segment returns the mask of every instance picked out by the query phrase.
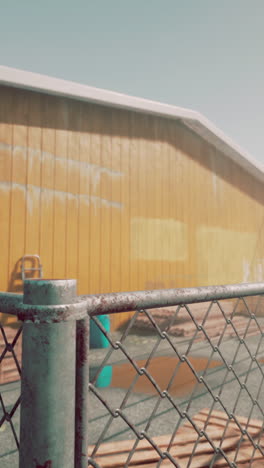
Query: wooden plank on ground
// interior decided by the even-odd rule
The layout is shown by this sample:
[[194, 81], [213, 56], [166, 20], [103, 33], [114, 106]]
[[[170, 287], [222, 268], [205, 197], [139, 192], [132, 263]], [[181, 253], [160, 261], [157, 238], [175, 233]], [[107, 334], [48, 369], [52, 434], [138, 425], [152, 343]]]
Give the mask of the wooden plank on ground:
[[[132, 456], [129, 464], [132, 466], [138, 465], [143, 459], [145, 463], [157, 462], [161, 459], [157, 451], [150, 446], [150, 448], [146, 450], [136, 450]], [[116, 454], [110, 457], [109, 454], [105, 457], [98, 456], [96, 459], [98, 463], [106, 468], [117, 468], [125, 466], [126, 462], [129, 452]], [[189, 459], [194, 446], [193, 442], [188, 444], [173, 446], [170, 450], [170, 454], [178, 460], [185, 460], [186, 456]], [[208, 453], [210, 454], [214, 453], [211, 445], [203, 436], [198, 444], [195, 451], [194, 459], [201, 455]], [[230, 437], [228, 433], [222, 445], [223, 450], [235, 447], [240, 438], [238, 434]]]
[[[240, 449], [239, 450], [238, 454], [236, 454], [236, 450], [231, 450], [233, 451], [228, 452], [228, 457], [231, 463], [233, 461], [236, 455], [236, 463], [243, 463], [244, 468], [245, 468], [245, 463], [249, 463], [251, 461], [253, 453], [253, 446], [249, 447], [248, 447], [247, 451], [242, 445]], [[214, 463], [214, 467], [226, 467], [226, 460], [223, 458], [222, 458]], [[254, 454], [254, 460], [258, 461], [259, 460], [263, 460], [263, 455], [258, 451], [257, 450]]]
[[[101, 456], [119, 453], [129, 453], [132, 449], [134, 445], [135, 441], [133, 440], [127, 440], [121, 441], [109, 442], [101, 445], [97, 454]], [[180, 428], [175, 437], [173, 441], [172, 446], [180, 446], [185, 445], [189, 443], [196, 442], [198, 438], [197, 432], [192, 428], [187, 431]], [[153, 437], [153, 441], [158, 445], [160, 449], [166, 449], [169, 444], [171, 439], [171, 435], [165, 435], [163, 436]], [[215, 440], [221, 440], [223, 433], [223, 429], [221, 428], [219, 429], [211, 425], [207, 430], [207, 435]], [[137, 450], [153, 449], [152, 445], [145, 439], [139, 441], [137, 446]], [[236, 435], [236, 432], [230, 430], [228, 435]], [[89, 453], [91, 454], [95, 446], [90, 446]]]
[[[211, 412], [206, 408], [192, 418], [197, 423], [201, 422], [203, 427], [210, 413], [209, 423], [206, 428], [206, 433], [215, 447], [221, 447], [230, 462], [236, 459], [237, 465], [246, 468], [251, 461], [256, 468], [260, 468], [259, 463], [262, 463], [263, 457], [260, 450], [255, 451], [247, 437], [245, 435], [245, 440], [241, 439], [241, 432], [235, 423], [230, 421], [223, 440], [222, 440], [227, 420], [227, 415], [223, 412], [215, 410]], [[180, 427], [170, 447], [170, 453], [174, 458], [179, 468], [200, 468], [209, 466], [215, 454], [214, 449], [212, 445], [205, 436], [201, 437], [197, 444], [198, 434], [189, 423], [188, 423]], [[125, 465], [130, 452], [135, 444], [134, 440], [127, 441], [112, 442], [101, 445], [97, 453], [94, 458], [102, 468], [123, 468]], [[145, 438], [137, 444], [135, 451], [128, 465], [137, 468], [156, 468], [157, 462], [161, 460], [159, 454]], [[161, 451], [165, 451], [170, 443], [171, 435], [165, 435], [152, 438]], [[262, 428], [262, 421], [255, 419], [251, 419], [248, 427], [248, 431], [252, 436], [259, 435]], [[226, 467], [227, 463], [224, 457], [218, 458], [214, 462], [214, 467]], [[164, 468], [176, 466], [166, 458], [159, 467]], [[237, 418], [241, 425], [247, 424], [247, 418], [238, 416]], [[238, 443], [241, 443], [237, 455], [236, 452]], [[90, 455], [95, 446], [91, 446], [89, 450]], [[189, 464], [191, 455], [192, 457], [191, 465]]]
[[[252, 427], [262, 429], [263, 425], [263, 421], [257, 419], [251, 418], [248, 423], [248, 418], [242, 416], [238, 416], [237, 419], [241, 425], [245, 425], [247, 424]], [[219, 420], [223, 420], [225, 421], [227, 420], [227, 416], [224, 412], [217, 410], [213, 410], [211, 414], [213, 417], [217, 417]], [[208, 408], [206, 408], [202, 410], [197, 414], [202, 414], [208, 416], [208, 415], [210, 411]]]

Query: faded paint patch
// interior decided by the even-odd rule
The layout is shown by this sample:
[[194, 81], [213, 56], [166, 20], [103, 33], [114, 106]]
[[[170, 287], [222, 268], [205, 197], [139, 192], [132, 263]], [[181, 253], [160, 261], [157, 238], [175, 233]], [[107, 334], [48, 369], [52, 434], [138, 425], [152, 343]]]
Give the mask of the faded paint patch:
[[240, 232], [216, 227], [200, 226], [197, 231], [196, 237], [197, 251], [198, 258], [197, 259], [198, 284], [216, 284], [239, 283], [244, 281], [245, 277], [248, 278], [250, 273], [248, 266], [253, 258], [258, 235], [254, 232]]
[[186, 260], [188, 255], [187, 226], [182, 222], [172, 219], [145, 218], [134, 218], [131, 222], [131, 251], [133, 259], [153, 261], [166, 261], [173, 262]]

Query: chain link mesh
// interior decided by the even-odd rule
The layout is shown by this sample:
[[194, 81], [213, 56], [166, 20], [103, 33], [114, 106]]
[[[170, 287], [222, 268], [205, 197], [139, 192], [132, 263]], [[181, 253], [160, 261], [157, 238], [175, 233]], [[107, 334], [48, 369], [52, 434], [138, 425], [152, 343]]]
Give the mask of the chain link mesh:
[[[91, 317], [109, 342], [109, 348], [91, 351], [90, 356], [93, 376], [90, 381], [90, 434], [92, 438], [89, 452], [91, 459], [102, 467], [115, 466], [126, 467], [136, 465], [150, 467], [171, 466], [191, 468], [198, 467], [228, 466], [232, 467], [251, 466], [257, 460], [263, 460], [264, 452], [263, 421], [264, 409], [262, 398], [264, 374], [263, 361], [263, 336], [264, 312], [262, 295], [234, 300], [212, 301], [198, 305], [186, 303], [173, 308], [137, 310], [122, 332], [107, 332], [98, 316]], [[111, 386], [104, 388], [100, 383], [100, 378], [108, 367], [113, 373]], [[111, 450], [117, 453], [110, 457]]]
[[17, 382], [20, 380], [21, 372], [21, 363], [22, 347], [21, 343], [22, 339], [22, 325], [13, 329], [11, 326], [5, 326], [0, 324], [0, 422], [1, 452], [3, 456], [2, 449], [9, 453], [13, 450], [19, 449], [19, 409], [21, 396], [20, 395], [20, 384], [10, 387], [10, 382]]
[[[159, 309], [137, 309], [129, 322], [118, 331], [108, 332], [102, 325], [99, 314], [91, 317], [108, 341], [109, 348], [90, 350], [91, 375], [89, 404], [90, 412], [89, 434], [90, 438], [88, 465], [102, 468], [115, 467], [167, 467], [194, 468], [226, 466], [235, 467], [254, 467], [263, 462], [264, 451], [263, 420], [264, 409], [261, 396], [263, 392], [264, 370], [263, 333], [264, 319], [263, 296], [253, 296], [227, 300], [215, 300], [197, 304], [186, 303], [173, 307], [163, 307]], [[7, 383], [19, 379], [21, 374], [21, 347], [22, 327], [15, 329], [0, 324], [0, 439], [14, 442], [10, 450], [19, 449], [19, 424], [20, 384], [13, 390]], [[107, 386], [103, 383], [105, 371], [112, 373], [112, 384]]]

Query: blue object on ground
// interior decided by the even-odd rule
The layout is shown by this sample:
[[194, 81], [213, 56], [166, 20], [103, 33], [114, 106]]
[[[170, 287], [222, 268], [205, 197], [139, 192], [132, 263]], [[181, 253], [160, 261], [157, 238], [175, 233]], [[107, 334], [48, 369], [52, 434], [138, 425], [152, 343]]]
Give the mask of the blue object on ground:
[[[111, 383], [112, 377], [112, 366], [105, 366], [103, 368], [99, 374], [95, 383], [95, 387], [100, 388], [108, 387]], [[98, 367], [91, 367], [90, 370], [90, 380], [91, 382], [95, 375], [98, 370]]]
[[[109, 347], [109, 343], [107, 339], [93, 320], [90, 320], [90, 348], [94, 349], [95, 348], [105, 348]], [[103, 326], [108, 333], [110, 330], [110, 320], [108, 315], [103, 315], [96, 317]]]
[[[109, 343], [107, 339], [93, 320], [90, 320], [90, 348], [95, 349], [101, 348], [105, 348], [109, 347]], [[95, 383], [95, 386], [99, 388], [107, 387], [111, 384], [112, 376], [112, 366], [107, 365], [103, 368], [99, 374]], [[110, 320], [108, 315], [102, 315], [97, 317], [98, 319], [108, 333], [110, 330]], [[90, 381], [92, 380], [96, 373], [99, 367], [90, 367]]]

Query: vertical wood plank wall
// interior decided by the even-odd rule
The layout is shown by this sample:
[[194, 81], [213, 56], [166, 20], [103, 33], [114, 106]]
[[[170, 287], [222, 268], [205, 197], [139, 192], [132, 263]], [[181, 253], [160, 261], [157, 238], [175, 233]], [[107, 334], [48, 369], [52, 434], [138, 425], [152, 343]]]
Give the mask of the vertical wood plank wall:
[[[20, 259], [25, 254], [40, 254], [46, 278], [78, 278], [79, 294], [116, 291], [195, 286], [253, 281], [262, 281], [264, 277], [264, 196], [263, 185], [218, 151], [175, 120], [96, 105], [2, 86], [0, 92], [0, 253], [1, 264], [0, 291], [21, 291]], [[112, 317], [112, 326], [117, 328], [128, 315]]]

